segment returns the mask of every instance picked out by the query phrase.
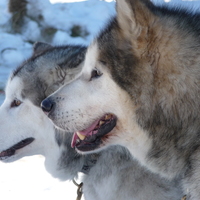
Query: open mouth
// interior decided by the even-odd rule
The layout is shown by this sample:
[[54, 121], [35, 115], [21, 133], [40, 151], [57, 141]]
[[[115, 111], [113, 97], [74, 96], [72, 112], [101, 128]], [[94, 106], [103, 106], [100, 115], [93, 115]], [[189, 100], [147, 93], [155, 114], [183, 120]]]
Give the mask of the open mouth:
[[112, 129], [116, 126], [117, 121], [117, 117], [114, 115], [109, 113], [109, 114], [104, 115], [101, 119], [95, 121], [91, 126], [84, 130], [80, 131], [74, 133], [71, 145], [73, 149], [75, 147], [79, 150], [84, 152], [93, 150], [99, 147], [99, 146], [102, 142], [103, 137], [113, 130]]
[[16, 150], [18, 150], [22, 148], [23, 148], [28, 145], [34, 141], [34, 138], [28, 138], [26, 139], [25, 139], [14, 145], [8, 149], [1, 152], [0, 155], [0, 160], [5, 160], [5, 159], [14, 155]]

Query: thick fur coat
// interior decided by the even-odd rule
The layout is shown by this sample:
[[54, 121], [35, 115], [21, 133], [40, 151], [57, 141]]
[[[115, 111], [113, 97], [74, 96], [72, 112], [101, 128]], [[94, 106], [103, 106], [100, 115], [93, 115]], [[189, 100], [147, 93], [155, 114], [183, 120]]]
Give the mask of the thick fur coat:
[[[82, 72], [76, 80], [65, 86], [45, 100], [44, 104], [51, 104], [53, 109], [48, 110], [48, 116], [58, 127], [75, 132], [72, 143], [79, 152], [93, 152], [114, 144], [119, 144], [128, 148], [132, 155], [151, 171], [169, 179], [182, 176], [182, 183], [188, 200], [198, 200], [200, 196], [200, 73], [200, 13], [194, 13], [181, 9], [155, 6], [149, 0], [117, 0], [117, 14], [93, 42], [88, 49]], [[81, 95], [81, 101], [74, 103], [72, 99], [76, 99]], [[62, 96], [64, 103], [55, 98]], [[63, 119], [57, 117], [61, 110]], [[106, 118], [109, 113], [109, 119]]]
[[[40, 108], [41, 101], [46, 97], [64, 84], [69, 82], [76, 78], [80, 74], [86, 50], [86, 47], [69, 45], [67, 46], [53, 47], [49, 45], [41, 43], [37, 43], [34, 48], [34, 52], [32, 57], [23, 63], [11, 74], [6, 87], [6, 97], [4, 102], [0, 108], [0, 160], [4, 162], [12, 162], [26, 156], [42, 154], [45, 158], [45, 166], [48, 172], [53, 176], [62, 180], [70, 180], [78, 176], [79, 171], [85, 173], [83, 181], [83, 192], [86, 200], [117, 200], [145, 200], [149, 199], [166, 200], [179, 200], [183, 195], [179, 180], [169, 181], [150, 172], [133, 159], [130, 154], [125, 148], [118, 146], [111, 147], [107, 150], [100, 153], [82, 156], [77, 153], [71, 146], [72, 134], [54, 127], [52, 123]], [[63, 101], [62, 97], [57, 100]]]

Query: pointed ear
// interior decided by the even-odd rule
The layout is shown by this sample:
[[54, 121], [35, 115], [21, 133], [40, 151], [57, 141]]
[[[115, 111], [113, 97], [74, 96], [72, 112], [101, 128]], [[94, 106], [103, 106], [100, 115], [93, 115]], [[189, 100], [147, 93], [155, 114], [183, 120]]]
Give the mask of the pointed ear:
[[52, 47], [51, 45], [46, 43], [40, 42], [36, 42], [35, 44], [34, 42], [33, 49], [33, 55], [37, 55], [46, 50]]
[[143, 28], [147, 28], [151, 22], [152, 22], [155, 17], [151, 10], [154, 6], [149, 0], [117, 0], [116, 8], [117, 12], [117, 20], [119, 25], [121, 29], [121, 33], [127, 38], [129, 39], [130, 37], [134, 39], [137, 39], [143, 31]]
[[47, 95], [47, 96], [54, 92], [62, 86], [66, 84], [68, 84], [79, 77], [81, 73], [83, 66], [83, 62], [77, 66], [73, 68], [68, 68], [64, 69], [57, 65], [57, 66], [54, 70], [50, 72], [50, 76], [46, 79], [44, 80], [46, 85], [46, 88], [45, 95]]
[[46, 68], [42, 71], [40, 67], [40, 72], [38, 76], [42, 77], [39, 79], [43, 80], [43, 85], [45, 82], [46, 86], [46, 90], [45, 94], [49, 95], [49, 94], [53, 92], [63, 85], [68, 84], [79, 77], [81, 75], [84, 61], [85, 55], [87, 48], [82, 46], [70, 46], [64, 50], [62, 48], [62, 51], [60, 55], [61, 57], [60, 61], [64, 61], [62, 63], [56, 62], [56, 63], [49, 61], [48, 68], [49, 69]]

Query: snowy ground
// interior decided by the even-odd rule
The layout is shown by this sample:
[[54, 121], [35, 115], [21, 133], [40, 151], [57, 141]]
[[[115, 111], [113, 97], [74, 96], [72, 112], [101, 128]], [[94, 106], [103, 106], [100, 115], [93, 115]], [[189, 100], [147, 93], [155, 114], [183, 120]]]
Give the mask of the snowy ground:
[[28, 158], [24, 158], [16, 162], [7, 164], [0, 163], [0, 186], [1, 190], [0, 199], [5, 200], [11, 200], [15, 199], [26, 200], [53, 200], [57, 199], [62, 200], [76, 200], [76, 187], [73, 183], [68, 181], [64, 182], [60, 182], [49, 175], [46, 171], [43, 164], [44, 158], [40, 156], [33, 156]]
[[[98, 32], [108, 17], [114, 13], [114, 2], [110, 0], [107, 2], [96, 0], [85, 1], [74, 3], [56, 4], [51, 4], [48, 0], [27, 0], [31, 3], [28, 8], [28, 12], [29, 16], [33, 16], [42, 14], [43, 18], [42, 25], [54, 27], [58, 29], [51, 41], [52, 45], [57, 45], [71, 43], [89, 44], [92, 39]], [[59, 182], [58, 180], [54, 179], [45, 171], [43, 163], [45, 159], [39, 156], [28, 157], [16, 162], [8, 164], [0, 163], [0, 181], [1, 195], [0, 199], [7, 200], [19, 199], [22, 200], [44, 199], [53, 200], [57, 199], [61, 200], [68, 199], [76, 199], [76, 188], [72, 183], [66, 182]], [[4, 98], [3, 91], [7, 78], [11, 71], [25, 59], [31, 55], [32, 51], [32, 45], [27, 41], [35, 41], [40, 40], [40, 29], [36, 22], [29, 20], [24, 27], [23, 34], [10, 34], [8, 25], [11, 16], [7, 10], [7, 0], [0, 0], [0, 106]], [[88, 34], [84, 37], [77, 37], [75, 38], [70, 36], [70, 28], [75, 24], [79, 24], [87, 30]], [[200, 1], [186, 1], [172, 0], [169, 5], [180, 4], [187, 7], [192, 7], [195, 9], [199, 9], [200, 5]], [[157, 3], [164, 3], [160, 0], [153, 0]], [[57, 1], [65, 1], [63, 0], [56, 0]], [[50, 0], [53, 3], [54, 0]], [[166, 0], [168, 3], [170, 0]]]

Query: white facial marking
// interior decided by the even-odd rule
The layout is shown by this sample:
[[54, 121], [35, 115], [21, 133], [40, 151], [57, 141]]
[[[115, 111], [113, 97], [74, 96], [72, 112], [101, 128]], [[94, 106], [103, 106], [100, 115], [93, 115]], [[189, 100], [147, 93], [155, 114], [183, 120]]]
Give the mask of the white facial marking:
[[[49, 97], [52, 101], [56, 103], [55, 109], [48, 115], [56, 125], [61, 128], [71, 132], [75, 132], [84, 130], [91, 126], [96, 121], [106, 114], [111, 113], [117, 117], [117, 126], [104, 138], [103, 136], [103, 144], [100, 145], [100, 149], [104, 148], [110, 145], [120, 144], [132, 150], [135, 157], [139, 157], [143, 160], [145, 160], [146, 155], [151, 146], [151, 141], [147, 136], [145, 132], [140, 128], [135, 119], [135, 108], [131, 99], [127, 92], [120, 88], [112, 78], [108, 68], [102, 65], [98, 60], [98, 47], [97, 43], [93, 43], [89, 48], [87, 52], [86, 57], [81, 76], [69, 84], [64, 86]], [[91, 75], [94, 68], [101, 72], [102, 76], [92, 79], [91, 80]], [[82, 136], [81, 139], [85, 139]]]
[[[23, 83], [19, 77], [15, 77], [11, 80], [9, 79], [8, 83], [5, 90], [6, 94], [5, 99], [3, 103], [0, 108], [0, 130], [1, 128], [0, 137], [0, 152], [4, 151], [10, 148], [25, 139], [30, 138], [34, 138], [34, 141], [30, 144], [16, 151], [14, 155], [10, 157], [4, 161], [9, 162], [19, 159], [20, 157], [39, 154], [45, 154], [44, 149], [44, 144], [47, 139], [46, 138], [44, 133], [46, 130], [53, 129], [53, 125], [51, 123], [39, 107], [35, 106], [30, 100], [22, 97], [21, 94], [23, 87]], [[12, 103], [16, 100], [21, 102], [20, 104]]]

